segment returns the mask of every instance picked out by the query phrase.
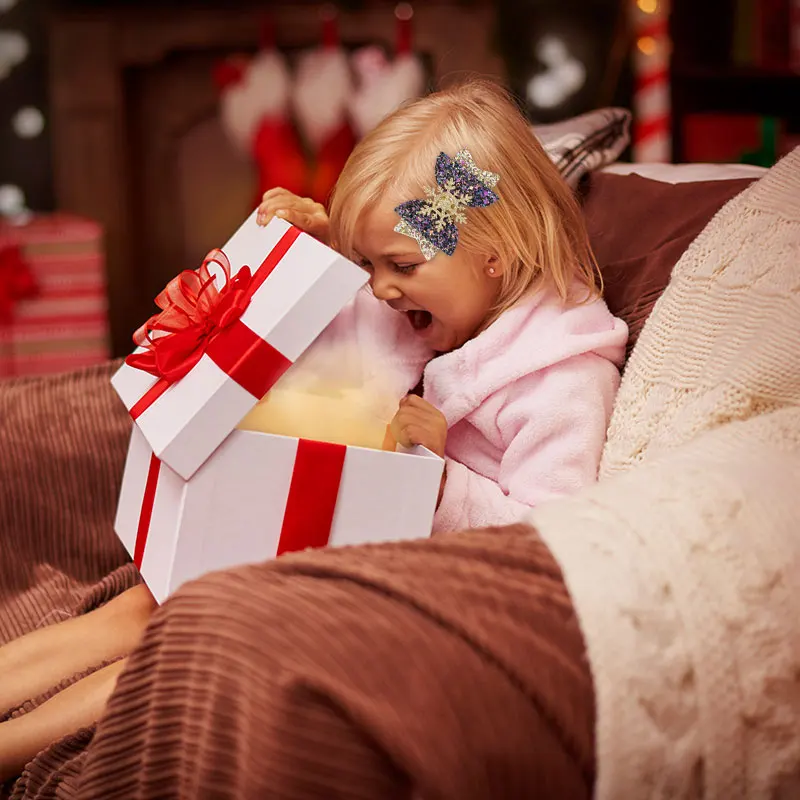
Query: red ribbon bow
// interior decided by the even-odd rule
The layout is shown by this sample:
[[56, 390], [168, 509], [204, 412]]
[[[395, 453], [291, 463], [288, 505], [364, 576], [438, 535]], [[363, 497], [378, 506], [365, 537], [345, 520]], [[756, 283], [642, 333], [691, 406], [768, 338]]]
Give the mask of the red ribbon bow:
[[38, 286], [29, 266], [23, 257], [19, 246], [12, 245], [0, 249], [0, 323], [10, 323], [13, 316], [13, 308], [17, 301], [38, 295]]
[[[185, 270], [172, 280], [156, 299], [156, 305], [163, 310], [149, 319], [133, 335], [135, 345], [147, 347], [146, 351], [129, 355], [126, 359], [127, 365], [143, 370], [170, 383], [175, 383], [186, 375], [198, 362], [214, 338], [240, 318], [252, 298], [252, 275], [249, 267], [244, 266], [232, 278], [229, 259], [221, 250], [215, 249], [208, 254], [198, 270]], [[221, 289], [217, 287], [215, 275], [210, 270], [210, 264], [217, 264], [225, 275], [225, 282]]]
[[[187, 375], [205, 354], [236, 382], [256, 398], [261, 398], [291, 365], [289, 360], [239, 319], [251, 300], [300, 235], [299, 229], [290, 227], [251, 275], [250, 267], [244, 267], [232, 278], [229, 260], [221, 250], [212, 250], [197, 271], [186, 270], [172, 280], [156, 299], [156, 304], [163, 310], [149, 319], [134, 335], [135, 345], [146, 347], [145, 351], [129, 355], [125, 362], [130, 366], [147, 372], [159, 378], [130, 409], [131, 416], [137, 420], [172, 385]], [[225, 277], [225, 284], [218, 289], [210, 264], [219, 265]]]

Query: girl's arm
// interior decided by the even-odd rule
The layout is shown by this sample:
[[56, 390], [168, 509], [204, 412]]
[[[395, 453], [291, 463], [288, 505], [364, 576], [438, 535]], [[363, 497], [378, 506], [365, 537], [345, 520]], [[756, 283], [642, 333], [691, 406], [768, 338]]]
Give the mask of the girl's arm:
[[620, 381], [618, 368], [608, 360], [593, 354], [585, 354], [570, 358], [544, 370], [524, 377], [505, 390], [509, 395], [494, 421], [506, 444], [497, 481], [491, 480], [450, 459], [446, 460], [447, 477], [441, 502], [434, 521], [434, 532], [453, 531], [518, 522], [530, 508], [549, 500], [571, 494], [596, 481], [597, 473], [615, 396]]

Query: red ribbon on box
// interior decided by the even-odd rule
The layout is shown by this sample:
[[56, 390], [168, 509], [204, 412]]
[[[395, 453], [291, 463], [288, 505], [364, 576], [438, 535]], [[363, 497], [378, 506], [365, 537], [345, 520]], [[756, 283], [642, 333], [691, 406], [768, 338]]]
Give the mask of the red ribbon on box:
[[9, 323], [12, 319], [14, 306], [17, 301], [35, 296], [38, 292], [38, 286], [28, 264], [22, 255], [21, 248], [17, 245], [10, 245], [0, 249], [0, 323]]
[[[276, 556], [285, 553], [326, 546], [329, 541], [347, 448], [343, 445], [300, 439], [298, 445]], [[137, 568], [141, 569], [153, 512], [161, 462], [153, 453], [150, 460], [135, 542], [133, 559]]]
[[[221, 250], [212, 250], [198, 270], [186, 270], [171, 281], [155, 300], [161, 312], [151, 317], [134, 335], [134, 344], [147, 348], [144, 352], [134, 353], [126, 358], [126, 364], [156, 376], [158, 380], [129, 411], [136, 420], [172, 385], [184, 377], [206, 354], [229, 376], [256, 398], [261, 398], [292, 364], [288, 359], [239, 320], [255, 294], [289, 250], [300, 234], [299, 228], [290, 227], [254, 273], [245, 265], [232, 278], [230, 262]], [[219, 265], [225, 276], [225, 284], [219, 289], [209, 266], [213, 264]]]
[[145, 549], [154, 507], [156, 493], [161, 464], [160, 460], [155, 454], [151, 455], [137, 530], [133, 558], [137, 569], [141, 569]]
[[328, 544], [339, 490], [347, 446], [308, 440], [300, 439], [276, 555], [312, 548], [324, 547]]

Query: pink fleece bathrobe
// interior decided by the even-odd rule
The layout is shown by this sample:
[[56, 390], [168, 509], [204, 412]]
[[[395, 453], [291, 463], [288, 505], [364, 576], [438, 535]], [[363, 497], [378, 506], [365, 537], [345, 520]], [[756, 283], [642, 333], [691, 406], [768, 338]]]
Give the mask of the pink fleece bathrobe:
[[377, 364], [383, 376], [387, 371], [398, 381], [394, 389], [400, 397], [423, 380], [424, 398], [444, 414], [448, 425], [445, 490], [434, 521], [434, 532], [452, 531], [519, 521], [532, 506], [574, 492], [595, 481], [617, 387], [627, 339], [626, 324], [612, 316], [603, 300], [565, 308], [553, 291], [545, 290], [503, 313], [491, 326], [457, 350], [435, 357], [414, 333], [406, 317], [364, 291], [337, 317], [324, 336], [327, 340], [354, 336], [369, 362]]

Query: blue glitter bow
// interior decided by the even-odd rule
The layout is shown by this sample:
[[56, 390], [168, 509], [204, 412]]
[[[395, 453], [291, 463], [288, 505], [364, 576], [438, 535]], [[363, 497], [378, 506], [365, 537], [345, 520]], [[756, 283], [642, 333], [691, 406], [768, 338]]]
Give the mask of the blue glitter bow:
[[425, 187], [427, 199], [416, 199], [405, 202], [393, 209], [402, 219], [393, 229], [397, 232], [409, 236], [417, 241], [426, 260], [432, 259], [438, 250], [452, 256], [458, 242], [459, 232], [456, 223], [465, 223], [467, 219], [464, 210], [470, 207], [486, 207], [498, 201], [499, 197], [493, 190], [499, 180], [499, 175], [479, 169], [475, 164], [469, 150], [460, 150], [453, 159], [443, 152], [437, 157], [435, 168], [436, 187]]

